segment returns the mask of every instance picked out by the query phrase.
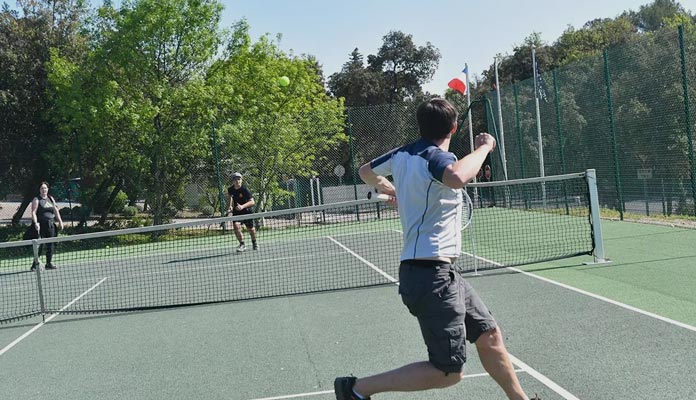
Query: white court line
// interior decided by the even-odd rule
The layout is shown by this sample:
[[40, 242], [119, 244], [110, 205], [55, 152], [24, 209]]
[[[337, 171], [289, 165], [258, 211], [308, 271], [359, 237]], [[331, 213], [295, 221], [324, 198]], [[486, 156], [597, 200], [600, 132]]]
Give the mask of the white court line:
[[516, 357], [509, 353], [508, 353], [512, 361], [516, 365], [549, 388], [567, 400], [579, 400], [578, 398], [550, 379], [544, 375], [532, 368], [528, 365]]
[[[280, 396], [272, 397], [261, 398], [251, 399], [252, 400], [279, 400], [297, 398], [314, 396], [328, 394], [333, 394], [335, 390], [327, 390], [325, 391], [311, 392]], [[489, 374], [487, 373], [481, 373], [477, 374], [465, 375], [463, 379], [489, 376]], [[528, 372], [522, 369], [516, 369], [515, 372]]]
[[8, 351], [17, 344], [33, 333], [39, 329], [66, 309], [79, 300], [84, 296], [93, 290], [107, 279], [109, 277], [105, 277], [98, 282], [90, 288], [81, 294], [63, 307], [56, 313], [55, 313], [50, 316], [44, 321], [35, 326], [1, 350], [0, 351], [0, 356], [1, 356]]
[[297, 398], [308, 397], [327, 394], [333, 394], [335, 390], [327, 390], [325, 391], [311, 392], [280, 396], [263, 398], [251, 399], [254, 400], [275, 400], [288, 399]]
[[20, 285], [4, 287], [4, 289], [8, 290], [30, 289], [34, 287], [34, 285], [30, 284], [22, 284], [24, 285]]
[[576, 292], [626, 309], [673, 325], [696, 332], [696, 327], [691, 325], [662, 316], [618, 301], [577, 288], [543, 277], [511, 267], [509, 269], [523, 274]]
[[[610, 304], [659, 320], [691, 331], [696, 332], [696, 327], [688, 324], [665, 317], [615, 300], [593, 293], [559, 282], [525, 271], [512, 267], [505, 267], [508, 269], [545, 282], [582, 294]], [[501, 264], [478, 256], [474, 256], [468, 253], [463, 253], [494, 265], [498, 266], [502, 266]]]
[[330, 236], [327, 236], [327, 238], [361, 261], [374, 270], [386, 278], [391, 282], [399, 286], [398, 280], [393, 277], [376, 266], [368, 261], [339, 242]]

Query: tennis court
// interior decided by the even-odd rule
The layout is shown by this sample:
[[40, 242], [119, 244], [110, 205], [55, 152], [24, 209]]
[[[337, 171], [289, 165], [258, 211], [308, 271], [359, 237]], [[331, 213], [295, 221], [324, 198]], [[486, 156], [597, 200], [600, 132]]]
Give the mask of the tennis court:
[[[425, 358], [425, 352], [416, 322], [401, 303], [395, 282], [400, 243], [398, 222], [391, 211], [370, 209], [364, 212], [310, 212], [307, 217], [315, 221], [316, 230], [284, 230], [281, 236], [260, 229], [261, 250], [235, 254], [233, 234], [220, 229], [216, 220], [206, 228], [210, 235], [107, 248], [103, 238], [81, 239], [85, 250], [59, 253], [60, 270], [28, 272], [31, 258], [18, 258], [3, 267], [0, 279], [4, 310], [22, 305], [34, 277], [41, 276], [46, 323], [38, 316], [19, 318], [0, 326], [0, 393], [10, 399], [123, 399], [195, 398], [216, 399], [331, 399], [333, 377], [352, 373], [361, 377]], [[694, 391], [696, 327], [696, 273], [694, 269], [696, 231], [684, 228], [603, 221], [604, 244], [613, 264], [582, 264], [594, 258], [583, 256], [510, 268], [486, 269], [493, 253], [486, 254], [483, 272], [467, 276], [500, 322], [519, 377], [529, 394], [537, 393], [544, 399], [615, 399], [692, 398]], [[505, 397], [482, 368], [471, 345], [466, 378], [460, 385], [436, 392], [382, 395], [378, 398], [461, 398], [500, 399]], [[479, 254], [486, 253], [485, 237], [475, 237]], [[161, 310], [157, 308], [199, 303], [209, 304]], [[543, 217], [559, 218], [556, 212], [543, 212]], [[474, 236], [485, 233], [479, 221]], [[282, 219], [296, 225], [298, 217]], [[342, 223], [318, 223], [334, 218]], [[477, 214], [494, 213], [493, 207]], [[134, 311], [104, 314], [125, 309]]]

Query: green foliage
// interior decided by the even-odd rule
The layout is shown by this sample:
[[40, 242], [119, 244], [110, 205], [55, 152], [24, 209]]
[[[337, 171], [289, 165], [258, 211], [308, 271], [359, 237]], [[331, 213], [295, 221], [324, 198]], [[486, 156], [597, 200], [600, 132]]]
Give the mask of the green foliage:
[[641, 6], [638, 12], [630, 12], [628, 15], [634, 25], [641, 31], [645, 32], [658, 30], [664, 27], [666, 20], [671, 19], [677, 15], [685, 15], [686, 13], [684, 9], [679, 3], [674, 0], [654, 0], [653, 3]]
[[119, 213], [123, 211], [128, 202], [128, 195], [121, 190], [117, 193], [113, 203], [107, 205], [109, 196], [115, 187], [111, 186], [105, 190], [99, 191], [87, 190], [86, 193], [87, 197], [90, 198], [93, 205], [92, 211], [99, 214], [106, 212]]
[[193, 209], [199, 211], [203, 210], [205, 207], [209, 207], [216, 211], [219, 209], [219, 193], [217, 188], [208, 188], [205, 192], [205, 194], [198, 197], [197, 203], [193, 205]]
[[[341, 101], [329, 98], [325, 92], [313, 60], [285, 54], [279, 50], [278, 45], [267, 37], [262, 37], [256, 44], [250, 41], [247, 24], [243, 21], [236, 25], [228, 47], [229, 55], [214, 66], [206, 84], [216, 93], [210, 98], [215, 108], [221, 154], [232, 156], [225, 162], [235, 169], [245, 173], [245, 184], [251, 188], [257, 203], [256, 210], [263, 210], [270, 206], [269, 201], [280, 192], [280, 184], [283, 176], [312, 176], [313, 166], [322, 156], [325, 149], [331, 148], [347, 140], [343, 130], [343, 105]], [[288, 87], [280, 87], [276, 77], [287, 75], [292, 82]]]
[[[2, 118], [0, 125], [0, 183], [1, 190], [21, 194], [28, 200], [34, 194], [37, 183], [43, 180], [51, 181], [61, 175], [64, 155], [55, 149], [55, 144], [60, 141], [60, 133], [50, 115], [53, 104], [48, 87], [46, 63], [50, 58], [50, 49], [68, 59], [76, 59], [84, 50], [85, 42], [79, 27], [86, 9], [82, 1], [58, 0], [49, 2], [43, 1], [17, 0], [18, 12], [5, 6], [0, 12], [0, 88], [0, 114]], [[12, 222], [17, 223], [22, 215], [16, 213]]]
[[385, 102], [385, 96], [384, 83], [380, 72], [369, 70], [365, 67], [363, 57], [356, 48], [350, 55], [350, 59], [347, 63], [343, 65], [341, 72], [335, 73], [330, 76], [328, 84], [330, 91], [337, 97], [343, 97], [347, 106], [365, 106], [379, 104]]
[[137, 207], [133, 206], [126, 206], [125, 208], [124, 206], [122, 213], [124, 217], [134, 217], [136, 214], [137, 216], [138, 211]]
[[123, 211], [128, 203], [128, 195], [122, 191], [119, 191], [114, 201], [111, 206], [111, 211], [114, 212], [118, 213]]
[[383, 37], [383, 43], [376, 54], [367, 56], [367, 66], [364, 65], [363, 58], [356, 47], [350, 55], [350, 59], [343, 67], [341, 71], [332, 75], [329, 79], [328, 86], [334, 96], [344, 98], [347, 106], [361, 106], [388, 103], [399, 103], [423, 97], [422, 85], [430, 81], [437, 68], [441, 56], [439, 50], [429, 42], [424, 46], [416, 46], [411, 35], [406, 34], [400, 31], [392, 31]]
[[558, 40], [554, 48], [558, 66], [562, 65], [580, 60], [580, 59], [600, 53], [609, 46], [627, 43], [636, 38], [637, 28], [633, 25], [628, 17], [620, 17], [616, 19], [606, 19], [596, 20], [589, 22], [581, 29], [577, 30], [571, 27], [566, 30]]
[[201, 207], [201, 214], [204, 216], [209, 217], [213, 215], [215, 211], [213, 207], [209, 205], [208, 205]]
[[[112, 219], [106, 222], [103, 227], [104, 230], [110, 230], [123, 229], [143, 227], [148, 226], [152, 226], [154, 221], [150, 218], [136, 214], [136, 215], [129, 217], [123, 218]], [[134, 243], [138, 243], [140, 242], [136, 239]]]
[[152, 207], [156, 224], [164, 221], [182, 189], [183, 178], [207, 151], [207, 92], [204, 76], [218, 50], [221, 5], [215, 1], [166, 0], [125, 1], [116, 13], [107, 4], [101, 8], [93, 32], [94, 47], [85, 62], [76, 65], [56, 56], [51, 62], [51, 78], [60, 105], [58, 111], [66, 131], [74, 131], [81, 146], [80, 156], [89, 180], [101, 182], [111, 179], [122, 181], [127, 189], [145, 198]]

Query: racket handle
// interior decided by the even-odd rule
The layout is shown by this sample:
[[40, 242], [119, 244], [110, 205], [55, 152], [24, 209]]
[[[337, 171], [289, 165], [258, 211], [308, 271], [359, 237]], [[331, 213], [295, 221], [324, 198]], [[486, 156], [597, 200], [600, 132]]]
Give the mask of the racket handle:
[[377, 193], [376, 198], [382, 201], [388, 201], [393, 200], [393, 196], [385, 194], [378, 194]]

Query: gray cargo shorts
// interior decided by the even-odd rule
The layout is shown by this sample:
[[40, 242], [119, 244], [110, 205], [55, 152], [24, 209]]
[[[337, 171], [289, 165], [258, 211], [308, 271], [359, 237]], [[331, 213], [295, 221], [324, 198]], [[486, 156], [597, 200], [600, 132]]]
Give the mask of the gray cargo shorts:
[[400, 263], [399, 277], [400, 281], [399, 292], [403, 302], [418, 320], [424, 340], [428, 350], [429, 360], [435, 367], [446, 373], [461, 372], [466, 361], [466, 349], [465, 340], [473, 343], [485, 332], [495, 328], [497, 323], [485, 305], [469, 283], [465, 281], [455, 266], [441, 261], [421, 260], [405, 260]]

